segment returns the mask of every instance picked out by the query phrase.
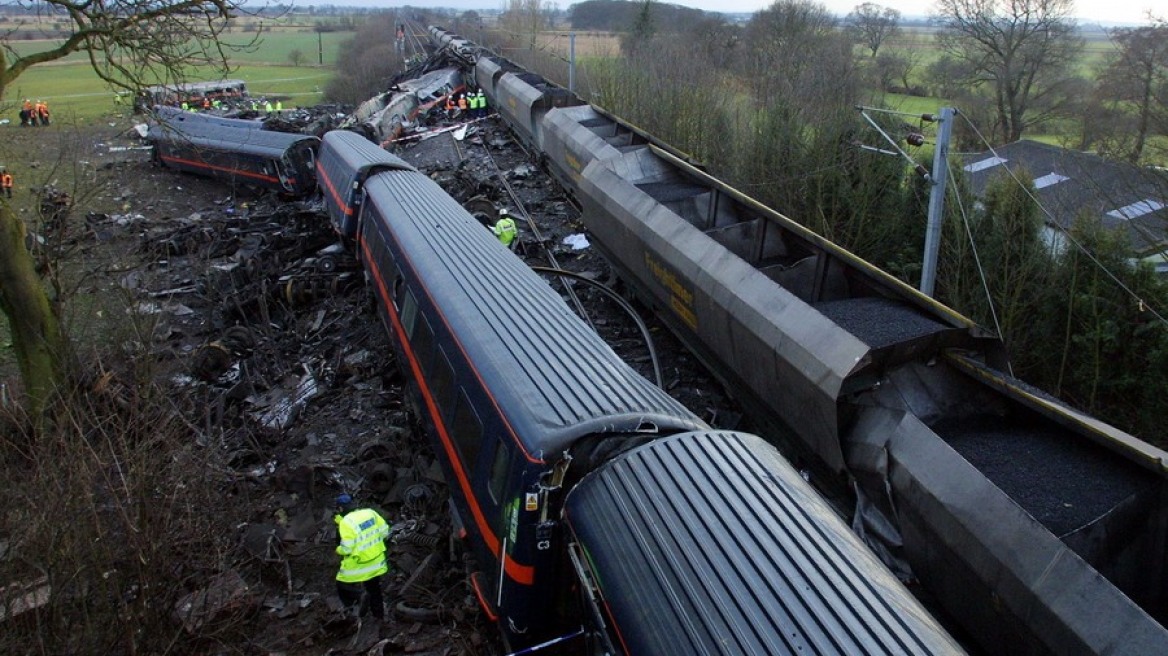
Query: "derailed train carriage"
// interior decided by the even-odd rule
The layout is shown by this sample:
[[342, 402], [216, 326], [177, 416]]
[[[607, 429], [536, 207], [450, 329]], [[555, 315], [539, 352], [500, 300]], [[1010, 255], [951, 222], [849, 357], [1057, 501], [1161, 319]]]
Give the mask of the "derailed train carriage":
[[371, 176], [384, 170], [417, 170], [357, 133], [345, 130], [334, 130], [323, 135], [321, 152], [316, 162], [318, 186], [333, 228], [344, 243], [352, 244], [357, 235], [357, 221], [361, 205], [365, 197], [365, 181]]
[[888, 561], [905, 567], [990, 653], [1163, 653], [1168, 643], [1164, 622], [1168, 614], [1168, 453], [1074, 410], [1004, 374], [1004, 349], [971, 321], [710, 176], [638, 130], [491, 53], [481, 52], [474, 71], [478, 82], [521, 139], [541, 151], [551, 171], [581, 204], [591, 239], [636, 292], [746, 405], [761, 432], [855, 489], [855, 525]]
[[249, 96], [245, 80], [228, 80], [179, 83], [151, 86], [144, 89], [136, 96], [134, 109], [136, 113], [146, 112], [159, 105], [178, 105], [184, 102], [201, 102], [204, 98], [217, 99], [239, 99]]
[[314, 136], [224, 125], [214, 120], [189, 117], [182, 120], [164, 114], [148, 128], [147, 140], [153, 145], [153, 158], [161, 165], [182, 171], [223, 180], [232, 184], [245, 185], [273, 191], [289, 197], [300, 197], [310, 194], [315, 188], [315, 160], [321, 139]]
[[263, 119], [244, 119], [218, 115], [206, 112], [192, 112], [169, 106], [160, 105], [153, 108], [152, 112], [155, 120], [161, 124], [175, 124], [179, 126], [189, 123], [197, 123], [203, 125], [211, 125], [244, 129], [264, 129]]
[[372, 140], [383, 143], [395, 140], [408, 128], [414, 125], [419, 117], [450, 96], [464, 92], [466, 88], [461, 71], [455, 65], [427, 71], [418, 78], [400, 81], [390, 90], [363, 102], [352, 115], [339, 126], [344, 129], [359, 130]]
[[[423, 422], [434, 443], [451, 487], [454, 510], [478, 565], [471, 584], [488, 617], [498, 622], [510, 647], [534, 651], [556, 647], [587, 654], [650, 653], [819, 653], [952, 654], [962, 649], [875, 558], [772, 446], [749, 434], [714, 430], [626, 365], [556, 293], [429, 178], [403, 162], [368, 154], [355, 157], [328, 152], [350, 145], [351, 136], [325, 136], [321, 159], [329, 180], [360, 180], [358, 169], [374, 158], [383, 166], [365, 177], [355, 225], [358, 251]], [[345, 225], [349, 215], [335, 210], [331, 219]]]

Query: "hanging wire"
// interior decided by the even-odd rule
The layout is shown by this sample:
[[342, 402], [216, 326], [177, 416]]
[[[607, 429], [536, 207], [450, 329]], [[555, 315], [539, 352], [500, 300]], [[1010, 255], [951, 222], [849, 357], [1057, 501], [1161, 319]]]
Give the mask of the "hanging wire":
[[[987, 277], [972, 233], [969, 217], [964, 206], [955, 175], [948, 158], [945, 158], [946, 172], [951, 185], [951, 193], [956, 199], [967, 237], [970, 244], [977, 270], [989, 308], [997, 336], [1004, 340], [1003, 334], [993, 298], [988, 287]], [[1006, 361], [1009, 376], [1014, 376], [1012, 362]]]
[[[1062, 227], [1055, 219], [1053, 215], [1034, 194], [1028, 185], [1023, 184], [1014, 171], [1008, 167], [1004, 167], [1009, 175], [1036, 205], [1048, 219], [1048, 223], [1054, 226], [1061, 234], [1102, 271], [1118, 286], [1139, 304], [1140, 309], [1148, 312], [1163, 324], [1168, 325], [1168, 320], [1159, 312], [1138, 295], [1113, 273], [1084, 246], [1071, 235], [1070, 231]], [[1001, 159], [996, 151], [985, 138], [974, 123], [962, 112], [961, 115], [977, 136], [993, 155]]]
[[906, 152], [900, 147], [896, 140], [892, 139], [883, 128], [872, 119], [864, 110], [864, 108], [860, 108], [860, 114], [907, 162], [914, 167], [914, 171], [925, 180], [931, 180], [930, 175], [926, 168], [921, 164], [917, 162]]

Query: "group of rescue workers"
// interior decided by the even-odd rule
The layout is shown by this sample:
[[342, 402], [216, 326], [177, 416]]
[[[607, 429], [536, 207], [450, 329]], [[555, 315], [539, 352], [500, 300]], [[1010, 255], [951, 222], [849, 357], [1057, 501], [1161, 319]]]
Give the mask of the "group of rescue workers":
[[191, 112], [219, 110], [229, 107], [244, 109], [249, 109], [256, 112], [265, 112], [270, 116], [283, 112], [282, 100], [277, 100], [274, 104], [271, 100], [263, 99], [245, 99], [234, 101], [229, 105], [219, 98], [203, 97], [199, 99], [191, 99], [182, 101], [179, 106], [182, 110]]
[[46, 126], [50, 125], [50, 111], [46, 102], [38, 99], [35, 103], [30, 99], [25, 99], [19, 114], [22, 127]]
[[445, 105], [446, 116], [449, 120], [458, 117], [483, 118], [487, 115], [487, 98], [480, 88], [477, 92], [473, 92], [447, 95]]

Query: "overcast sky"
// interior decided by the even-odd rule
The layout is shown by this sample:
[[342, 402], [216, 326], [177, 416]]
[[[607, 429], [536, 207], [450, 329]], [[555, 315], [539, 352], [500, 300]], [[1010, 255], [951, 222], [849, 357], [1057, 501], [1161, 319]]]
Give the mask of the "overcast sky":
[[[1146, 23], [1146, 11], [1156, 5], [1159, 17], [1168, 18], [1168, 8], [1163, 0], [1076, 0], [1074, 13], [1084, 21], [1110, 24], [1121, 23]], [[418, 7], [446, 7], [458, 9], [501, 9], [506, 4], [504, 0], [332, 0], [327, 4], [390, 7], [408, 5]], [[753, 12], [769, 6], [774, 0], [674, 0], [673, 3], [710, 11], [733, 12]], [[905, 16], [926, 16], [935, 4], [934, 0], [873, 0], [876, 4], [897, 9]], [[842, 17], [865, 0], [819, 0], [831, 11]], [[574, 2], [568, 0], [553, 0], [560, 9], [565, 9]], [[322, 4], [321, 0], [290, 0], [296, 4]]]

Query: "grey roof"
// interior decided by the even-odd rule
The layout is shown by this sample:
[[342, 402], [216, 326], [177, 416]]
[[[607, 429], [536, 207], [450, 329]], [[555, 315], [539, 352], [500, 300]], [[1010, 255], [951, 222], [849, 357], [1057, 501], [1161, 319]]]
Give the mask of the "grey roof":
[[1036, 196], [1049, 213], [1046, 221], [1068, 229], [1081, 212], [1090, 212], [1099, 217], [1106, 228], [1126, 231], [1134, 254], [1145, 255], [1168, 246], [1168, 172], [1109, 161], [1095, 154], [1075, 151], [1033, 141], [1021, 140], [998, 148], [991, 152], [963, 155], [963, 166], [965, 174], [976, 194], [981, 197], [990, 181], [1011, 171], [1028, 173], [1035, 180]]
[[597, 583], [616, 635], [629, 654], [743, 655], [816, 654], [959, 654], [961, 649], [774, 448], [751, 434], [709, 431], [672, 436], [633, 450], [586, 477], [566, 498], [565, 519], [598, 576]]
[[524, 261], [511, 252], [428, 176], [415, 171], [389, 170], [369, 179], [366, 190], [374, 207], [386, 217], [378, 229], [390, 227], [403, 253], [397, 263], [401, 268], [419, 270], [428, 295], [439, 309], [432, 311], [460, 338], [457, 347], [474, 363], [476, 374], [489, 383], [491, 394], [529, 457], [561, 453], [583, 435], [628, 432], [652, 425], [666, 432], [701, 429], [707, 425], [629, 366], [586, 324], [544, 280], [532, 273]]

